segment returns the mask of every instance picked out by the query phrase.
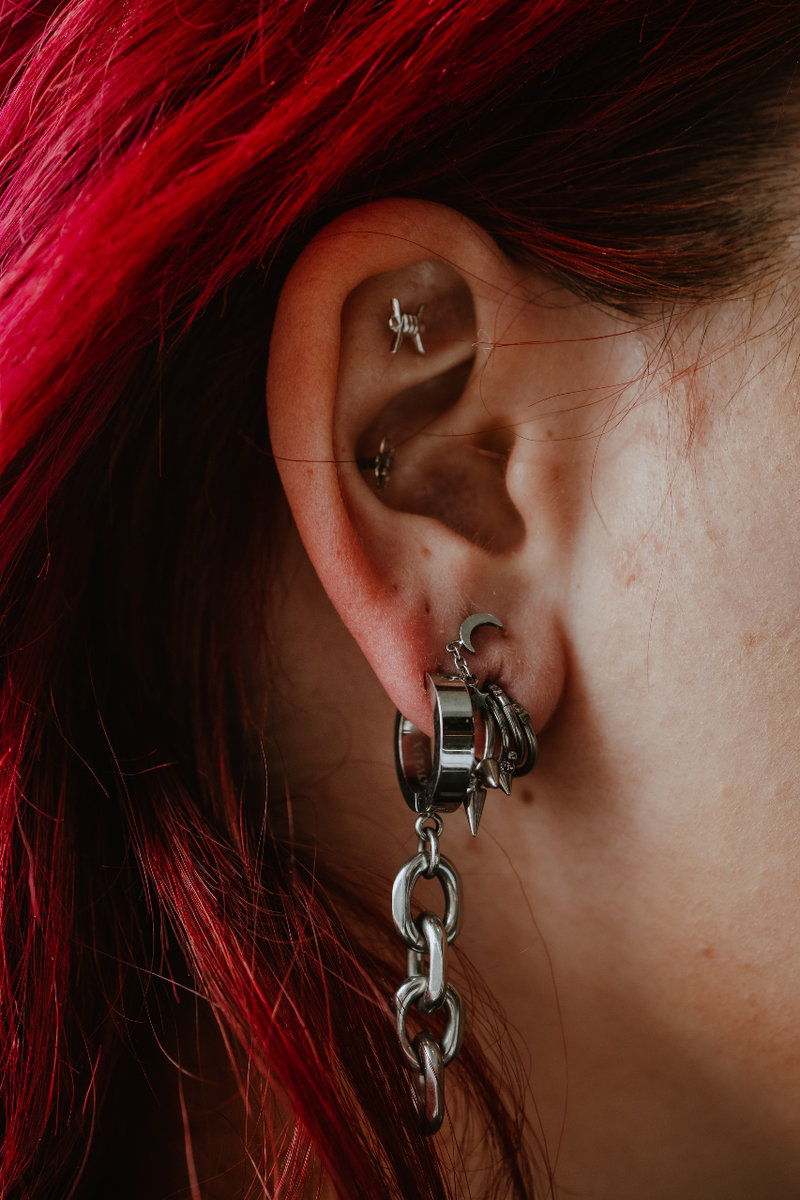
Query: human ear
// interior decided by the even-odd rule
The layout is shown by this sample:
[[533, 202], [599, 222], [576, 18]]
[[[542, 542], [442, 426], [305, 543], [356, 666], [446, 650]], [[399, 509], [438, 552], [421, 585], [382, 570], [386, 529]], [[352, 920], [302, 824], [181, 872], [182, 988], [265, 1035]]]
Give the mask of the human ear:
[[543, 329], [528, 330], [526, 274], [505, 257], [484, 232], [456, 212], [427, 202], [384, 201], [349, 213], [316, 236], [293, 267], [281, 294], [271, 342], [267, 389], [272, 448], [297, 527], [322, 584], [395, 705], [419, 728], [432, 732], [431, 709], [425, 686], [425, 672], [452, 668], [445, 644], [457, 637], [462, 619], [474, 612], [495, 612], [505, 627], [478, 634], [476, 673], [496, 681], [528, 708], [536, 729], [546, 722], [559, 698], [564, 676], [564, 652], [559, 638], [558, 596], [547, 587], [558, 549], [554, 523], [546, 519], [560, 471], [552, 445], [542, 454], [536, 441], [519, 435], [530, 419], [530, 381], [516, 354], [492, 351], [501, 333], [534, 340]]

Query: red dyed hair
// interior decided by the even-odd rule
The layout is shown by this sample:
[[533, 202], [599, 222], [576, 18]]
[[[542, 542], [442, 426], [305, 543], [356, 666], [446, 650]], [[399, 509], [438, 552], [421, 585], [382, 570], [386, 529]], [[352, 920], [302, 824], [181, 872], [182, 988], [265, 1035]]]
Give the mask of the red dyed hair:
[[[622, 305], [705, 299], [769, 271], [792, 214], [779, 209], [786, 190], [766, 187], [794, 133], [788, 89], [800, 39], [796, 3], [710, 0], [283, 0], [60, 0], [0, 3], [0, 405], [0, 643], [2, 650], [0, 793], [0, 1195], [28, 1200], [68, 1196], [85, 1166], [88, 1181], [118, 1128], [108, 1087], [127, 1039], [189, 989], [210, 1005], [233, 1055], [297, 1118], [297, 1135], [259, 1131], [270, 1195], [298, 1195], [306, 1183], [306, 1143], [342, 1195], [445, 1198], [449, 1175], [417, 1135], [383, 995], [371, 981], [381, 964], [345, 936], [341, 895], [334, 906], [285, 845], [281, 802], [270, 798], [265, 826], [261, 730], [247, 698], [259, 597], [269, 585], [269, 532], [287, 518], [269, 458], [262, 398], [270, 319], [285, 270], [310, 234], [335, 215], [369, 198], [408, 195], [460, 208], [514, 254], [588, 295]], [[517, 1109], [490, 1080], [486, 1064], [467, 1052], [463, 1066], [498, 1153], [497, 1195], [533, 1196]]]

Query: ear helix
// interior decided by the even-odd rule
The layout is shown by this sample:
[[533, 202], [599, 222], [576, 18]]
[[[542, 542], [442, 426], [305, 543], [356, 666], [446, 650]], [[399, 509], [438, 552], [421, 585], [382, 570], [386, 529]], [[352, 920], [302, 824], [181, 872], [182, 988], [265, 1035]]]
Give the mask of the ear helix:
[[[462, 1039], [463, 1015], [461, 998], [447, 980], [447, 948], [460, 931], [461, 883], [455, 867], [439, 853], [439, 838], [444, 828], [440, 814], [464, 806], [473, 837], [477, 833], [488, 787], [510, 793], [514, 778], [531, 770], [536, 762], [537, 742], [527, 711], [497, 684], [486, 682], [482, 690], [463, 653], [474, 653], [472, 638], [476, 629], [488, 625], [503, 630], [502, 622], [490, 613], [478, 613], [464, 619], [457, 638], [445, 647], [454, 657], [455, 674], [433, 673], [426, 676], [434, 713], [434, 743], [398, 712], [395, 741], [397, 774], [403, 796], [417, 816], [418, 852], [399, 871], [393, 887], [392, 908], [395, 926], [408, 951], [408, 976], [394, 995], [398, 1035], [404, 1057], [414, 1073], [418, 1110], [424, 1133], [436, 1133], [444, 1117], [444, 1069], [458, 1052]], [[438, 878], [446, 900], [443, 918], [427, 911], [415, 918], [410, 910], [414, 887], [421, 877]], [[411, 1040], [407, 1031], [407, 1015], [412, 1005], [425, 1016], [445, 1006], [447, 1013], [445, 1031], [440, 1041], [424, 1030]], [[476, 750], [476, 725], [482, 729], [482, 750]]]

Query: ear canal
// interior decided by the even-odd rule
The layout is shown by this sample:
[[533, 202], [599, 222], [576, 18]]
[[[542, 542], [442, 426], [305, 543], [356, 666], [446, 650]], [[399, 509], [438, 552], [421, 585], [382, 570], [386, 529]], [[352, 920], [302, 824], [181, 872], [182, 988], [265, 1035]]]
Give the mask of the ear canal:
[[353, 461], [389, 509], [431, 518], [486, 551], [502, 553], [521, 543], [525, 524], [506, 491], [505, 473], [514, 433], [483, 411], [480, 396], [485, 355], [476, 361], [476, 319], [471, 289], [462, 275], [445, 263], [432, 261], [369, 278], [350, 294], [342, 309], [342, 344], [336, 404], [337, 443], [343, 459]]

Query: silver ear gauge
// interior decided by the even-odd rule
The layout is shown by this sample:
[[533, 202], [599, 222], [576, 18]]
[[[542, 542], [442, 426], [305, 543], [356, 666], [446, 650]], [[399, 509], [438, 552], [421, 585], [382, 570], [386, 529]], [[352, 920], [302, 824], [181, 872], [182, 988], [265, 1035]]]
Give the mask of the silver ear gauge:
[[[474, 654], [473, 633], [486, 624], [502, 630], [502, 622], [490, 613], [470, 615], [462, 622], [458, 638], [446, 646], [455, 663], [456, 674], [429, 673], [426, 680], [434, 717], [434, 743], [399, 712], [396, 723], [395, 752], [398, 778], [403, 796], [417, 816], [418, 851], [399, 871], [393, 887], [392, 909], [395, 926], [408, 951], [408, 976], [394, 995], [398, 1036], [404, 1057], [414, 1073], [418, 1113], [424, 1133], [436, 1133], [444, 1118], [444, 1069], [460, 1050], [463, 1024], [462, 1002], [456, 990], [447, 982], [447, 948], [459, 932], [461, 916], [461, 882], [455, 867], [438, 850], [443, 824], [440, 814], [465, 806], [471, 832], [476, 836], [488, 787], [510, 793], [514, 778], [533, 769], [538, 746], [527, 711], [496, 683], [486, 681], [482, 690], [463, 653]], [[440, 881], [445, 901], [444, 917], [426, 911], [415, 917], [410, 908], [416, 882], [423, 877]], [[411, 1005], [423, 1016], [446, 1007], [445, 1029], [440, 1041], [425, 1030], [410, 1040], [405, 1022]], [[476, 750], [476, 727], [480, 731], [481, 751]]]
[[412, 339], [418, 353], [424, 355], [425, 351], [421, 336], [425, 329], [420, 320], [425, 304], [420, 305], [414, 314], [406, 313], [401, 310], [400, 301], [396, 298], [392, 298], [392, 309], [388, 324], [390, 330], [395, 336], [391, 349], [391, 354], [396, 354], [406, 336]]
[[434, 744], [401, 714], [397, 716], [395, 754], [400, 789], [413, 812], [450, 811], [464, 804], [472, 835], [477, 834], [488, 788], [499, 789], [509, 795], [514, 778], [528, 773], [535, 764], [538, 743], [526, 710], [497, 684], [487, 680], [482, 689], [463, 654], [475, 654], [472, 638], [478, 628], [488, 625], [503, 630], [502, 622], [492, 614], [481, 613], [468, 616], [461, 624], [458, 638], [447, 644], [446, 650], [454, 656], [455, 674], [429, 674], [426, 679], [434, 716]]

